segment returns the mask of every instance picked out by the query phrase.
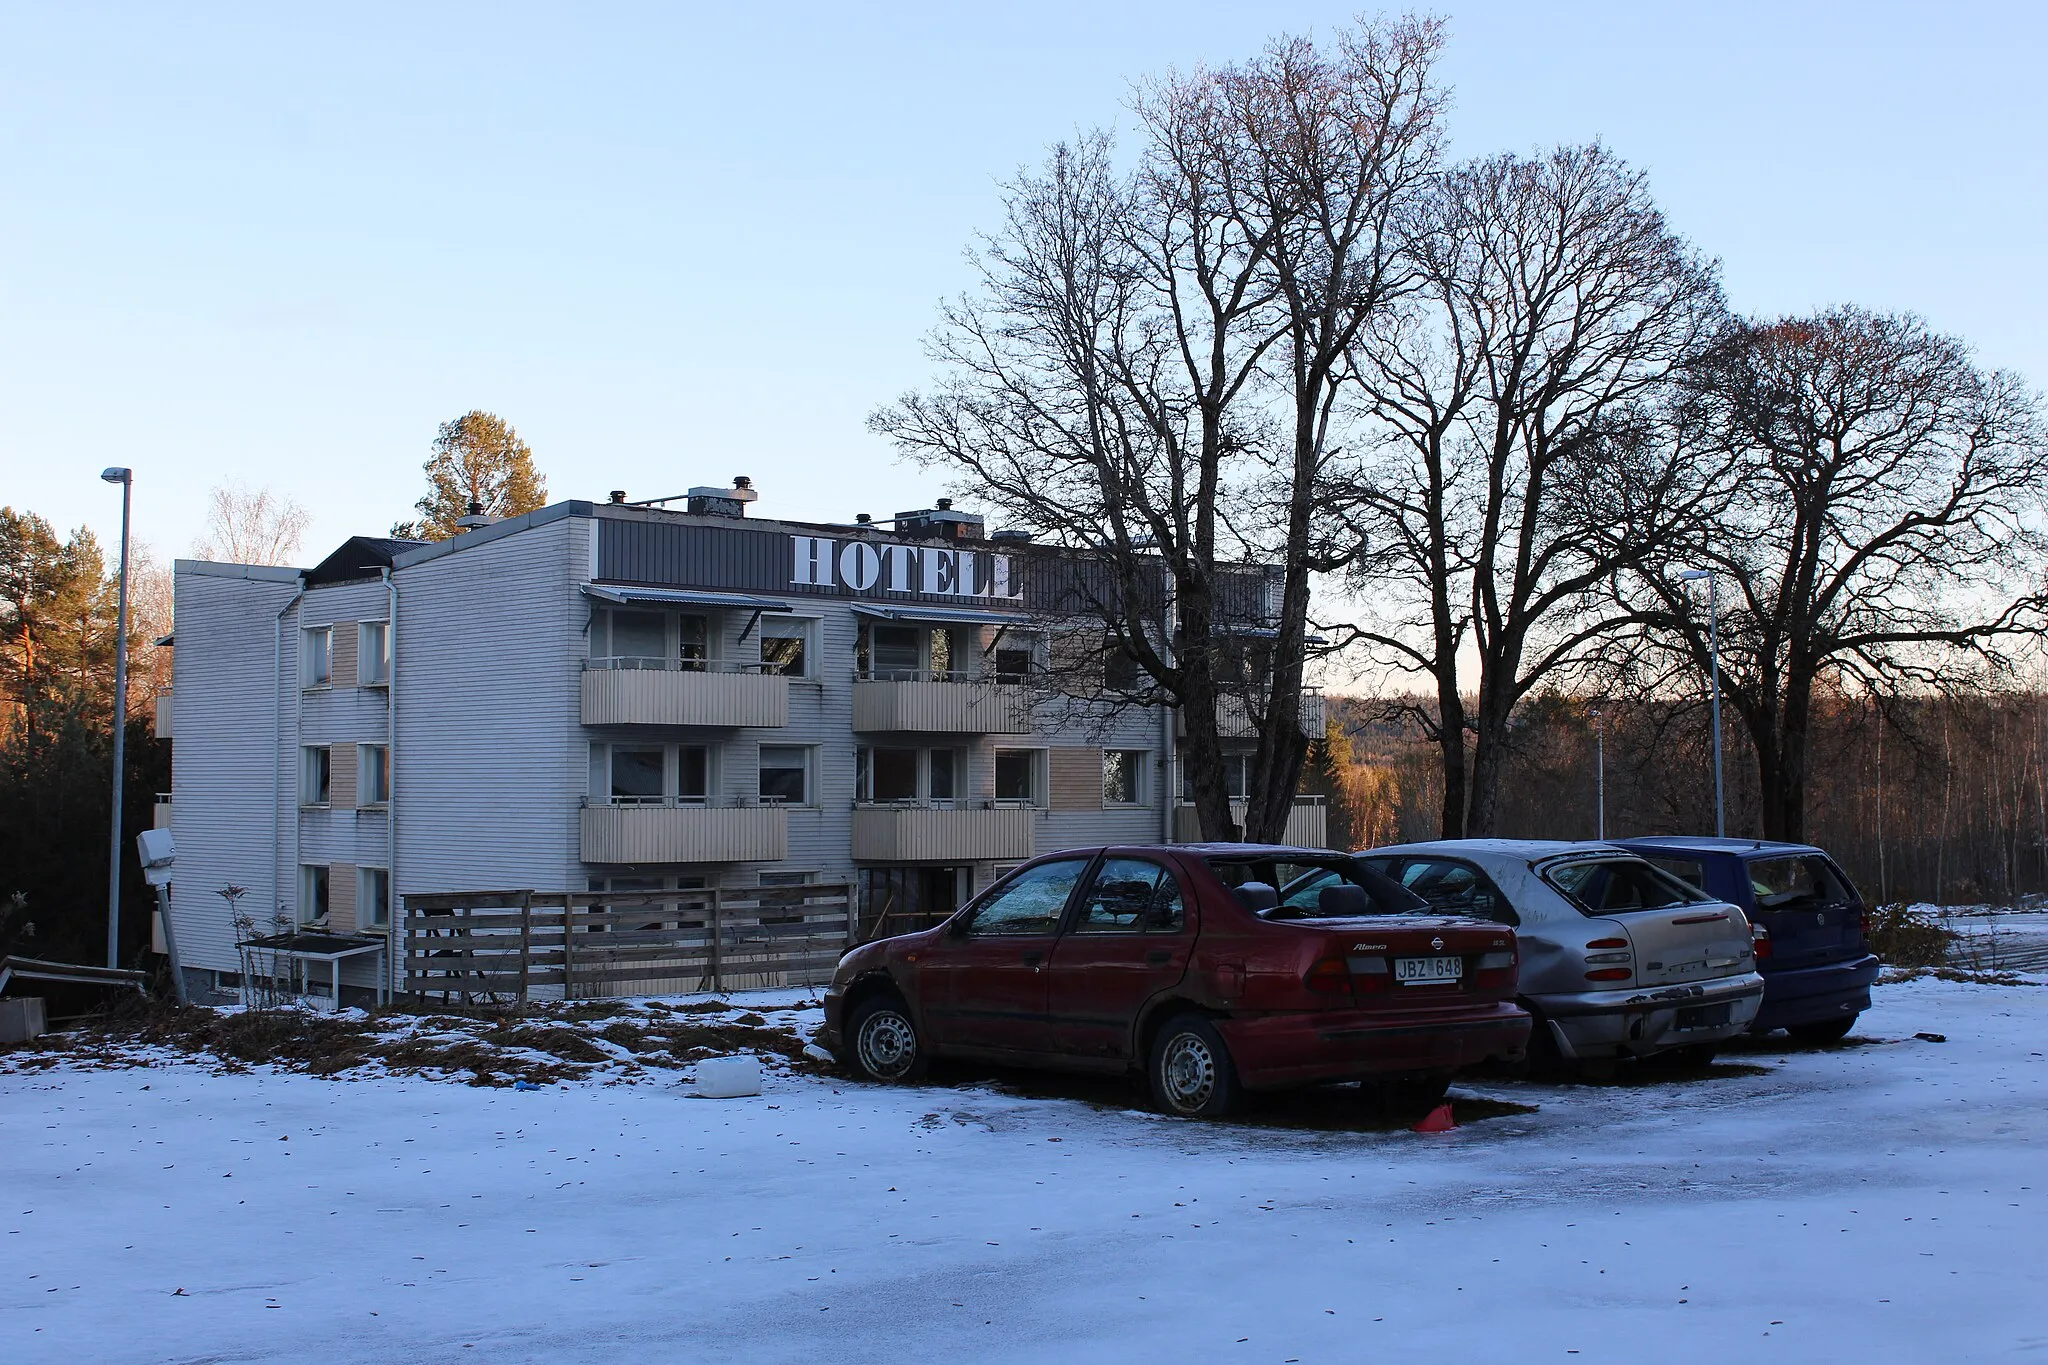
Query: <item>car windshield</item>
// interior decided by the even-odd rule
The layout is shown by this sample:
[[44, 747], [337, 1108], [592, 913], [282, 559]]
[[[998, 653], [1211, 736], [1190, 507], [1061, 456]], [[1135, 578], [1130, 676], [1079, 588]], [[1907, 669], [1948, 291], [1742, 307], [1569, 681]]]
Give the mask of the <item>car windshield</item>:
[[1704, 902], [1711, 899], [1674, 876], [1636, 857], [1575, 859], [1542, 868], [1542, 877], [1588, 915], [1601, 915], [1667, 908]]
[[1389, 878], [1357, 860], [1336, 853], [1325, 857], [1304, 855], [1217, 854], [1206, 859], [1209, 867], [1246, 907], [1268, 919], [1356, 918], [1427, 911], [1427, 903]]

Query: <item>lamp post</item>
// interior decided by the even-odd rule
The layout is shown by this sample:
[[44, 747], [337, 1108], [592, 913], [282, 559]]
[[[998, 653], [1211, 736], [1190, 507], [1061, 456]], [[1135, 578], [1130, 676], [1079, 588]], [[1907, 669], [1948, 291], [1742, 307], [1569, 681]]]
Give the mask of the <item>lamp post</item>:
[[1725, 837], [1725, 820], [1720, 683], [1717, 629], [1718, 605], [1717, 589], [1718, 581], [1715, 570], [1689, 570], [1679, 574], [1681, 581], [1707, 580], [1709, 584], [1709, 631], [1711, 674], [1712, 742], [1716, 814], [1716, 837]]
[[1596, 728], [1596, 838], [1604, 842], [1605, 836], [1604, 773], [1604, 718], [1602, 709], [1597, 707], [1590, 712]]
[[132, 470], [121, 467], [111, 467], [102, 471], [102, 480], [122, 486], [122, 518], [117, 623], [115, 689], [112, 746], [112, 793], [107, 941], [107, 966], [119, 969], [119, 923], [122, 857], [122, 821], [127, 683], [128, 570]]

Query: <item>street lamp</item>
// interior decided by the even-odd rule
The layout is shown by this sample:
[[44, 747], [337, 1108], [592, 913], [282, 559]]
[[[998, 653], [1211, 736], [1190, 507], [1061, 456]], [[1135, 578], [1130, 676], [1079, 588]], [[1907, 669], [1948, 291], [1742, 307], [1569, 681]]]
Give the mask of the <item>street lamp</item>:
[[1709, 584], [1710, 614], [1710, 641], [1712, 728], [1712, 746], [1715, 792], [1717, 837], [1725, 837], [1725, 825], [1720, 680], [1717, 629], [1718, 606], [1717, 591], [1718, 580], [1715, 570], [1685, 570], [1677, 576], [1683, 581], [1707, 580]]
[[1595, 707], [1590, 712], [1596, 728], [1596, 839], [1605, 842], [1604, 765], [1604, 718], [1602, 708]]
[[112, 745], [112, 794], [107, 942], [107, 966], [119, 969], [119, 923], [122, 857], [122, 818], [127, 682], [128, 567], [132, 470], [121, 467], [111, 467], [102, 471], [102, 480], [122, 486], [122, 521], [117, 623], [115, 690]]

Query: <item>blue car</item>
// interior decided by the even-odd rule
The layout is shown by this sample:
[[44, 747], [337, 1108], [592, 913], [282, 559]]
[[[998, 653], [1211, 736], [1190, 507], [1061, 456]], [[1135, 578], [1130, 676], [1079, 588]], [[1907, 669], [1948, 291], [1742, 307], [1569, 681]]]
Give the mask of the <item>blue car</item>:
[[1866, 905], [1848, 878], [1821, 849], [1804, 844], [1681, 836], [1613, 840], [1711, 896], [1740, 906], [1758, 929], [1756, 967], [1766, 983], [1763, 1002], [1748, 1031], [1760, 1034], [1783, 1028], [1801, 1042], [1830, 1042], [1845, 1037], [1869, 1002], [1881, 961], [1868, 949]]

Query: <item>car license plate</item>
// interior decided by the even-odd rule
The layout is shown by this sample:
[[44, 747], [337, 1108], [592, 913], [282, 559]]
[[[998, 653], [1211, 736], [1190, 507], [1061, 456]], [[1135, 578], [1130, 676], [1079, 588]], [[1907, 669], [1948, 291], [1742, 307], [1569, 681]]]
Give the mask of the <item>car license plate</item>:
[[1723, 1026], [1731, 1021], [1731, 1006], [1729, 1002], [1712, 1005], [1682, 1008], [1676, 1014], [1676, 1029], [1687, 1030]]
[[1398, 981], [1405, 985], [1420, 985], [1460, 980], [1462, 976], [1463, 959], [1457, 956], [1395, 958], [1395, 974]]

